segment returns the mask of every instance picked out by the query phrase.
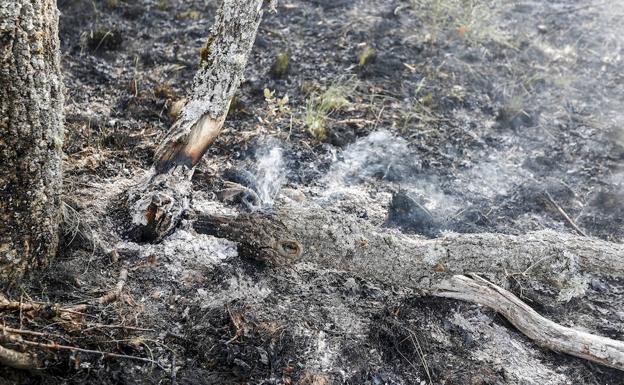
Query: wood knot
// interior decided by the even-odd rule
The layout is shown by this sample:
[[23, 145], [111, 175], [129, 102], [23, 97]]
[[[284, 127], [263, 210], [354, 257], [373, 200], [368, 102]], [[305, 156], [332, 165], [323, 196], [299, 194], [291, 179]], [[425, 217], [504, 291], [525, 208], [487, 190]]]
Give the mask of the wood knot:
[[294, 240], [277, 240], [273, 246], [276, 252], [282, 257], [287, 260], [293, 260], [301, 256], [303, 252], [303, 246], [298, 241]]

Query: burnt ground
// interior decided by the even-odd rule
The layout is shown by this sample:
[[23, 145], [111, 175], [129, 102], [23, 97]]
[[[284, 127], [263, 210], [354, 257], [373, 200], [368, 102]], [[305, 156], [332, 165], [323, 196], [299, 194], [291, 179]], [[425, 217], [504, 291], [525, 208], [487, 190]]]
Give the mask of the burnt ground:
[[[282, 2], [263, 19], [246, 74], [223, 131], [194, 174], [194, 210], [219, 208], [219, 191], [227, 180], [249, 185], [270, 203], [277, 184], [285, 196], [303, 196], [375, 223], [432, 238], [447, 231], [520, 233], [547, 228], [621, 242], [624, 238], [624, 166], [622, 24], [624, 6], [596, 1], [401, 1], [313, 0]], [[58, 0], [66, 87], [65, 240], [55, 267], [14, 294], [52, 303], [75, 304], [101, 295], [114, 286], [121, 267], [129, 268], [129, 277], [122, 299], [70, 322], [19, 318], [27, 327], [65, 336], [62, 342], [91, 349], [150, 358], [161, 365], [63, 351], [49, 356], [48, 370], [26, 374], [0, 369], [0, 383], [41, 384], [376, 384], [624, 384], [622, 373], [538, 348], [495, 313], [471, 304], [420, 296], [407, 290], [312, 266], [275, 269], [238, 258], [231, 242], [193, 233], [187, 224], [159, 244], [139, 244], [123, 238], [113, 217], [115, 201], [149, 168], [154, 150], [172, 122], [174, 106], [188, 93], [218, 1]], [[615, 305], [599, 301], [604, 291], [621, 300], [624, 282], [591, 280], [578, 294], [536, 293], [512, 285], [513, 290], [529, 299], [544, 296], [561, 300], [538, 310], [555, 321], [624, 340], [624, 313]], [[283, 53], [289, 58], [286, 70], [274, 64]], [[16, 314], [4, 314], [4, 322], [15, 322]]]

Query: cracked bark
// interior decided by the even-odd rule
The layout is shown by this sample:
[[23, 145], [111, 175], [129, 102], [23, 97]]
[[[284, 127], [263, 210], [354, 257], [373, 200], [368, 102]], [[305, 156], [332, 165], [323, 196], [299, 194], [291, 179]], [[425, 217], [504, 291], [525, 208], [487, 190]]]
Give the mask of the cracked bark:
[[202, 55], [202, 62], [195, 76], [189, 103], [186, 104], [155, 154], [154, 167], [149, 176], [135, 189], [131, 191], [127, 200], [132, 224], [129, 235], [136, 239], [147, 240], [158, 240], [175, 228], [181, 217], [188, 207], [191, 190], [190, 180], [195, 166], [221, 131], [231, 100], [239, 86], [251, 51], [263, 12], [263, 0], [223, 0]]
[[[270, 215], [256, 213], [228, 216], [200, 213], [193, 225], [196, 231], [235, 241], [241, 256], [278, 265], [309, 263], [324, 269], [336, 269], [393, 286], [410, 288], [423, 295], [434, 295], [466, 300], [490, 307], [504, 316], [523, 333], [543, 347], [573, 355], [624, 371], [624, 342], [602, 337], [559, 325], [541, 316], [509, 292], [482, 280], [471, 280], [463, 274], [479, 273], [501, 286], [507, 286], [511, 278], [527, 280], [532, 286], [546, 291], [563, 290], [591, 277], [623, 279], [624, 275], [624, 245], [601, 240], [544, 230], [517, 236], [491, 233], [469, 234], [446, 234], [440, 238], [428, 239], [402, 233], [394, 229], [380, 228], [353, 216], [307, 203], [297, 205], [284, 205]], [[602, 301], [622, 301], [603, 292]]]
[[472, 234], [447, 234], [434, 240], [402, 233], [395, 229], [381, 228], [348, 214], [323, 208], [311, 203], [281, 206], [271, 216], [258, 213], [242, 214], [235, 217], [214, 216], [202, 212], [194, 223], [195, 231], [233, 240], [239, 244], [239, 253], [245, 257], [269, 262], [273, 264], [298, 263], [312, 263], [322, 267], [343, 270], [371, 279], [429, 293], [442, 281], [456, 274], [481, 273], [499, 285], [504, 285], [510, 277], [525, 277], [549, 287], [560, 289], [572, 281], [574, 277], [589, 275], [624, 277], [624, 245], [546, 230], [533, 232], [518, 236], [488, 233]]
[[61, 160], [63, 137], [63, 87], [61, 75], [58, 30], [58, 11], [54, 0], [0, 0], [0, 244], [0, 286], [5, 285], [24, 275], [27, 270], [40, 268], [46, 265], [55, 254], [58, 243], [58, 226], [61, 216]]

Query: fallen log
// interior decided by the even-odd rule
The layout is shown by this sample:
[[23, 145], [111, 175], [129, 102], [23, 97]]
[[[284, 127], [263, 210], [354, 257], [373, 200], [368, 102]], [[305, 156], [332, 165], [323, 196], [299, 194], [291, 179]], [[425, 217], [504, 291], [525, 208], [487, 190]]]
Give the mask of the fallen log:
[[436, 284], [454, 275], [472, 273], [484, 274], [495, 283], [502, 284], [511, 276], [524, 276], [551, 286], [564, 287], [570, 278], [585, 275], [624, 276], [624, 245], [547, 230], [533, 232], [519, 236], [487, 233], [471, 234], [448, 233], [438, 238], [430, 239], [402, 233], [397, 230], [375, 226], [357, 217], [323, 208], [309, 203], [283, 206], [271, 214], [247, 213], [232, 217], [200, 214], [194, 224], [196, 232], [210, 234], [238, 242], [241, 256], [279, 264], [298, 262], [309, 262], [320, 266], [352, 272], [361, 276], [391, 284], [421, 290], [428, 294]]
[[201, 53], [201, 65], [195, 76], [189, 102], [185, 105], [156, 152], [153, 169], [140, 185], [128, 194], [127, 203], [133, 227], [128, 232], [133, 238], [145, 240], [160, 239], [174, 228], [188, 207], [191, 191], [190, 181], [195, 166], [221, 131], [232, 99], [241, 82], [263, 12], [263, 0], [223, 0], [219, 9], [207, 42]]
[[487, 233], [475, 234], [447, 234], [439, 238], [429, 239], [404, 234], [394, 229], [380, 228], [354, 216], [329, 210], [310, 204], [282, 207], [271, 215], [259, 214], [244, 214], [233, 217], [205, 214], [199, 216], [194, 225], [195, 231], [229, 239], [238, 243], [240, 255], [278, 265], [293, 263], [312, 263], [321, 267], [342, 270], [370, 279], [401, 287], [409, 287], [422, 293], [464, 300], [487, 306], [502, 314], [520, 331], [543, 347], [572, 355], [624, 371], [624, 342], [595, 335], [559, 325], [543, 317], [508, 291], [481, 278], [469, 279], [463, 274], [480, 273], [503, 286], [511, 276], [522, 276], [546, 286], [561, 288], [570, 282], [577, 285], [579, 277], [598, 276], [619, 278], [624, 277], [624, 245], [551, 231], [538, 231], [519, 236]]

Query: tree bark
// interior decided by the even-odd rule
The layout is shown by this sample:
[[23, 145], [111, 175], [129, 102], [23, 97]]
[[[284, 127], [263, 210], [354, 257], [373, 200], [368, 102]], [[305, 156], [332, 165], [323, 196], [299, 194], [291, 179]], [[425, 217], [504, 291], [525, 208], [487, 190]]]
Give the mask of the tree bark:
[[205, 48], [202, 51], [202, 64], [195, 77], [189, 103], [185, 105], [176, 121], [155, 154], [154, 168], [148, 177], [136, 190], [132, 191], [128, 199], [132, 225], [130, 235], [141, 240], [151, 240], [160, 239], [175, 227], [188, 206], [191, 189], [190, 180], [195, 166], [220, 132], [226, 117], [231, 100], [239, 86], [251, 51], [263, 12], [262, 7], [265, 0], [223, 0]]
[[[449, 233], [433, 240], [402, 233], [395, 229], [380, 228], [351, 215], [322, 208], [310, 203], [282, 206], [270, 215], [255, 213], [226, 216], [222, 214], [200, 213], [193, 225], [197, 232], [237, 241], [239, 255], [277, 265], [310, 263], [323, 269], [334, 269], [348, 272], [361, 277], [396, 287], [408, 287], [423, 295], [433, 295], [466, 300], [490, 307], [507, 318], [523, 333], [544, 347], [576, 356], [619, 369], [624, 371], [624, 342], [564, 327], [544, 318], [509, 292], [490, 283], [486, 286], [463, 275], [475, 273], [485, 276], [501, 286], [506, 286], [511, 277], [547, 293], [560, 292], [556, 300], [540, 298], [539, 303], [554, 306], [567, 299], [560, 295], [568, 291], [579, 293], [579, 287], [593, 278], [621, 280], [624, 276], [624, 245], [595, 239], [550, 231], [538, 231], [518, 236], [492, 233], [468, 234]], [[600, 300], [618, 308], [623, 300], [615, 292], [600, 293]]]
[[61, 161], [63, 138], [63, 87], [61, 75], [58, 30], [58, 13], [55, 0], [0, 0], [0, 236], [0, 286], [20, 277], [28, 270], [45, 266], [56, 253], [58, 242], [58, 227], [61, 217]]
[[519, 236], [486, 233], [476, 234], [460, 234], [450, 233], [436, 239], [429, 239], [402, 233], [395, 229], [379, 228], [359, 218], [340, 212], [335, 212], [309, 203], [282, 206], [272, 216], [256, 213], [228, 217], [200, 214], [194, 225], [196, 231], [229, 239], [239, 244], [239, 252], [242, 256], [278, 264], [301, 262], [313, 263], [322, 267], [343, 270], [371, 279], [403, 287], [409, 287], [429, 293], [443, 280], [458, 274], [481, 273], [498, 284], [503, 284], [511, 277], [525, 277], [552, 287], [563, 288], [574, 283], [574, 277], [591, 274], [624, 278], [624, 245], [551, 231], [538, 231]]

